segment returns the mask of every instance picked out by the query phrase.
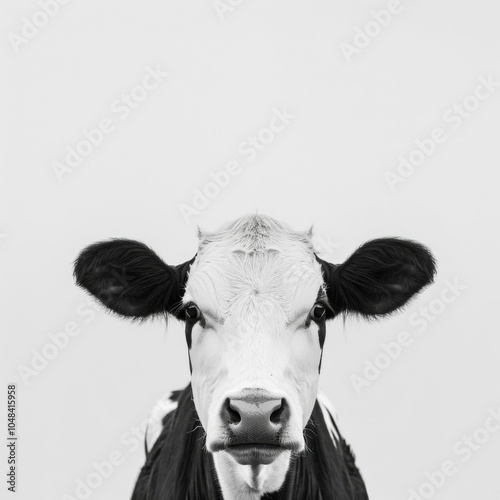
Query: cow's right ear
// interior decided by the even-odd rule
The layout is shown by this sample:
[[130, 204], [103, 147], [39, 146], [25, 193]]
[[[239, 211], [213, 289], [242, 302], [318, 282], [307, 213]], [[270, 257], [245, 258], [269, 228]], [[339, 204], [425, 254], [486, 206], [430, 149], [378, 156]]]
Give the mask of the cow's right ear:
[[336, 313], [354, 313], [368, 318], [387, 315], [401, 308], [414, 296], [433, 281], [436, 270], [435, 258], [426, 247], [414, 241], [395, 238], [381, 238], [364, 243], [343, 264], [335, 265], [317, 258], [321, 264], [327, 289], [328, 302]]
[[177, 316], [176, 312], [180, 307], [190, 265], [194, 259], [178, 266], [169, 266], [154, 252], [144, 244], [136, 241], [124, 239], [116, 239], [108, 241], [96, 243], [85, 248], [75, 261], [74, 274], [77, 284], [88, 291], [110, 310], [122, 316], [137, 319], [142, 319], [150, 316], [171, 314]]

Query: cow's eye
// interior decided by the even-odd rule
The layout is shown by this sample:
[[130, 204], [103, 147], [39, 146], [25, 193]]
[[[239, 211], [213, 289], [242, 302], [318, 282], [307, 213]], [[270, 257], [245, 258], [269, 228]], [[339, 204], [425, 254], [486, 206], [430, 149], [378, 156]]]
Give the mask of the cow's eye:
[[316, 303], [311, 310], [310, 315], [311, 319], [315, 321], [320, 321], [325, 317], [326, 311], [326, 307], [319, 303]]
[[199, 309], [195, 304], [191, 303], [185, 309], [186, 318], [191, 321], [195, 321], [199, 319], [201, 317], [201, 313]]

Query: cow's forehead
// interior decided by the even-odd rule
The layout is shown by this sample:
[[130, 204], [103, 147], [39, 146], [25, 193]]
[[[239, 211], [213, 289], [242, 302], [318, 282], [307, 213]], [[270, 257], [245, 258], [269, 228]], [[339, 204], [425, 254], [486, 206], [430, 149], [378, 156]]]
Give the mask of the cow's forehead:
[[218, 316], [228, 314], [231, 309], [246, 302], [249, 306], [257, 301], [281, 308], [288, 319], [312, 305], [323, 283], [321, 268], [315, 257], [311, 242], [311, 232], [295, 232], [268, 217], [253, 216], [235, 221], [213, 233], [200, 233], [200, 244], [197, 256], [191, 267], [184, 301], [194, 300], [202, 308]]

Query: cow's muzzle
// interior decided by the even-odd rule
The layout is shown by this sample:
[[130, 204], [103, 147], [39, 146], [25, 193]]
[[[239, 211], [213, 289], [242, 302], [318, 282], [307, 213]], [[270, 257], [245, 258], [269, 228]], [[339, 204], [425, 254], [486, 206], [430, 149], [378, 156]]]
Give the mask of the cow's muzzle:
[[220, 416], [229, 438], [220, 449], [225, 449], [240, 465], [270, 464], [284, 451], [296, 448], [295, 444], [286, 442], [283, 438], [283, 432], [286, 428], [290, 417], [290, 408], [285, 398], [276, 397], [264, 390], [258, 389], [245, 389], [236, 395], [226, 398], [222, 406]]

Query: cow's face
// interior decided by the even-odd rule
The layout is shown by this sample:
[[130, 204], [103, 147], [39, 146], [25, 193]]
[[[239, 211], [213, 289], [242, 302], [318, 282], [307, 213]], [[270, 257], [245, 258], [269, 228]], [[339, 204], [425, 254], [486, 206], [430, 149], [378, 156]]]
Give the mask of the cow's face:
[[169, 266], [144, 244], [129, 240], [113, 240], [92, 245], [81, 253], [75, 264], [76, 282], [95, 296], [112, 311], [127, 317], [138, 318], [170, 314], [185, 322], [195, 406], [207, 435], [206, 446], [214, 455], [216, 466], [234, 472], [236, 466], [250, 466], [254, 479], [245, 480], [250, 484], [261, 476], [259, 467], [270, 467], [273, 482], [266, 486], [268, 491], [278, 488], [285, 476], [291, 454], [305, 449], [303, 430], [311, 414], [316, 398], [326, 321], [339, 315], [351, 313], [366, 317], [382, 316], [397, 310], [432, 280], [435, 270], [433, 257], [425, 247], [411, 241], [391, 238], [370, 241], [359, 248], [341, 265], [330, 264], [315, 256], [311, 242], [311, 233], [296, 233], [268, 217], [254, 216], [238, 220], [213, 233], [201, 233], [199, 250], [195, 258], [179, 266]]
[[[328, 303], [320, 264], [315, 257], [306, 235], [294, 235], [284, 231], [275, 230], [262, 241], [257, 241], [252, 231], [245, 236], [228, 234], [221, 240], [220, 235], [203, 235], [199, 251], [190, 271], [183, 300], [186, 323], [186, 333], [192, 368], [192, 385], [195, 405], [202, 424], [207, 433], [207, 450], [214, 451], [230, 448], [235, 453], [244, 449], [243, 445], [269, 445], [297, 451], [304, 450], [303, 430], [311, 414], [316, 398]], [[269, 448], [266, 455], [255, 452], [255, 460], [268, 460]], [[241, 461], [251, 460], [252, 456], [242, 453], [237, 458]]]

